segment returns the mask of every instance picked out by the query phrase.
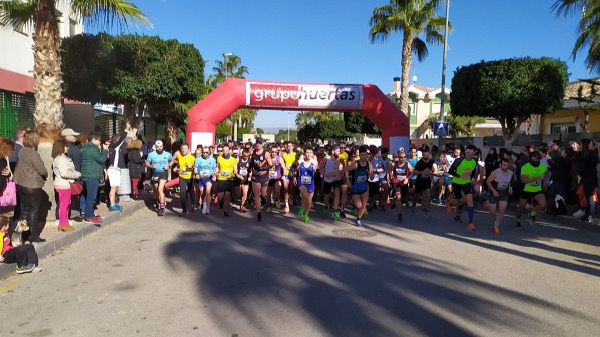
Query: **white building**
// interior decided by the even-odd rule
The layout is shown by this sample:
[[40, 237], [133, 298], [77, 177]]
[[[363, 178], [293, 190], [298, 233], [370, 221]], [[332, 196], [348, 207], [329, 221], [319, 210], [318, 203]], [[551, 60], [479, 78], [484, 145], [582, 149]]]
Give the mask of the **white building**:
[[[32, 126], [31, 112], [33, 111], [34, 103], [33, 95], [34, 89], [33, 69], [34, 65], [33, 52], [33, 24], [18, 28], [0, 25], [0, 135], [11, 136], [17, 126]], [[57, 10], [59, 21], [59, 30], [61, 38], [72, 36], [83, 32], [83, 25], [81, 19], [75, 16], [68, 5], [69, 1], [57, 1]]]

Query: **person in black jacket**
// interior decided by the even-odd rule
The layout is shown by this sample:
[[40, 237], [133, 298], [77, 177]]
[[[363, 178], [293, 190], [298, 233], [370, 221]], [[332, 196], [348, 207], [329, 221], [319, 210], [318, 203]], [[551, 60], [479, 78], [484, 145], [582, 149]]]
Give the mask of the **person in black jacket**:
[[579, 168], [580, 184], [583, 188], [587, 205], [585, 208], [581, 208], [572, 215], [584, 221], [593, 222], [593, 216], [595, 212], [595, 206], [597, 199], [597, 189], [598, 183], [597, 176], [598, 152], [596, 144], [589, 139], [581, 139], [581, 148], [582, 150], [579, 156]]
[[110, 185], [109, 198], [109, 211], [122, 211], [122, 207], [116, 202], [116, 194], [121, 182], [121, 170], [127, 168], [125, 157], [127, 153], [127, 144], [126, 140], [127, 134], [124, 130], [121, 134], [114, 135], [109, 146], [108, 165], [107, 173]]
[[144, 164], [143, 154], [141, 149], [142, 145], [142, 140], [136, 139], [131, 142], [128, 146], [127, 159], [128, 159], [127, 166], [132, 183], [132, 198], [137, 199], [139, 195], [139, 186], [140, 182], [143, 172], [143, 162]]

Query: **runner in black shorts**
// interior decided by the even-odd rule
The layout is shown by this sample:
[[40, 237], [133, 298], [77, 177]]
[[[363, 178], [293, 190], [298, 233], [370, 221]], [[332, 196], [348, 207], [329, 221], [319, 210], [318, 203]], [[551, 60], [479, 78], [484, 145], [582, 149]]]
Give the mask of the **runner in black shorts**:
[[262, 203], [266, 203], [267, 190], [269, 179], [269, 170], [272, 166], [272, 160], [270, 154], [263, 147], [263, 142], [262, 138], [257, 138], [255, 146], [256, 148], [252, 156], [252, 188], [254, 196], [254, 202], [257, 213], [258, 222], [262, 221]]
[[248, 195], [249, 188], [251, 175], [251, 168], [250, 153], [249, 149], [244, 148], [241, 153], [237, 168], [237, 175], [234, 181], [234, 185], [238, 190], [241, 196], [240, 207], [240, 212], [247, 212], [245, 205]]

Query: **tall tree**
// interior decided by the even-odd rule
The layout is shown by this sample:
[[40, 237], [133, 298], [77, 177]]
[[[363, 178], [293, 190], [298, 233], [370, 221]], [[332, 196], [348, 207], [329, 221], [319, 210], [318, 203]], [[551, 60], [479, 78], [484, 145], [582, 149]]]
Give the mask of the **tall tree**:
[[574, 13], [581, 16], [578, 28], [579, 35], [575, 42], [571, 56], [575, 59], [577, 54], [587, 49], [587, 53], [585, 62], [588, 69], [596, 73], [600, 72], [600, 0], [557, 0], [552, 7], [557, 15], [567, 15]]
[[416, 55], [419, 61], [423, 61], [428, 54], [427, 44], [438, 44], [443, 42], [444, 38], [442, 32], [445, 25], [445, 18], [437, 15], [437, 9], [441, 0], [390, 0], [390, 4], [374, 8], [370, 22], [369, 38], [371, 43], [378, 41], [383, 42], [396, 32], [402, 33], [401, 78], [401, 109], [404, 113], [408, 113], [408, 97], [409, 77], [412, 61], [412, 54]]
[[478, 116], [498, 119], [500, 123], [507, 142], [511, 143], [519, 128], [532, 115], [549, 113], [562, 108], [567, 80], [567, 68], [564, 62], [548, 58], [516, 58], [494, 61], [482, 62], [458, 68], [454, 73], [451, 86], [452, 90], [451, 109], [453, 116]]
[[364, 113], [358, 112], [351, 112], [347, 113], [344, 113], [344, 123], [347, 131], [351, 133], [370, 134], [376, 134], [381, 135], [381, 129], [375, 125], [372, 121], [365, 117]]
[[[241, 58], [234, 54], [223, 54], [223, 60], [217, 60], [216, 65], [213, 69], [213, 74], [212, 80], [215, 88], [225, 81], [228, 78], [244, 78], [248, 73], [248, 68], [242, 64]], [[243, 117], [253, 113], [237, 111], [224, 122], [232, 126], [232, 139], [237, 139], [237, 129], [243, 125]], [[254, 110], [254, 116], [256, 113]]]
[[[59, 128], [63, 128], [63, 110], [61, 98], [62, 75], [61, 70], [60, 45], [61, 44], [56, 7], [58, 0], [6, 0], [0, 2], [0, 23], [14, 27], [33, 25], [33, 38], [35, 94], [36, 105], [34, 112], [34, 119], [36, 126], [43, 124]], [[134, 21], [149, 25], [150, 23], [139, 8], [127, 0], [68, 0], [67, 3], [71, 8], [75, 16], [82, 17], [86, 24], [99, 26], [128, 25]]]
[[[173, 142], [177, 137], [176, 129], [185, 124], [185, 113], [195, 102], [205, 88], [203, 72], [204, 62], [198, 50], [192, 44], [182, 44], [175, 40], [163, 40], [156, 36], [123, 35], [113, 36], [104, 34], [96, 35], [84, 35], [64, 39], [62, 47], [63, 69], [65, 82], [64, 89], [65, 96], [94, 103], [99, 102], [122, 104], [126, 107], [126, 118], [133, 123], [137, 123], [141, 118], [147, 106], [155, 119], [166, 123], [169, 138]], [[136, 107], [139, 113], [134, 114], [128, 107]]]

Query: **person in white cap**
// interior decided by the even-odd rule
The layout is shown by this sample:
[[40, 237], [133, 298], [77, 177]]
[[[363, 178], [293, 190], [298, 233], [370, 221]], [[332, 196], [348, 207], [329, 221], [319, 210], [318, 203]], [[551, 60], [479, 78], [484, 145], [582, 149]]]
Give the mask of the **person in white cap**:
[[[77, 172], [81, 172], [81, 155], [80, 148], [74, 144], [78, 141], [77, 137], [81, 135], [77, 132], [70, 128], [66, 128], [61, 131], [61, 135], [68, 146], [68, 150], [67, 155], [72, 161]], [[76, 196], [72, 201], [72, 205], [75, 205], [75, 207], [79, 207], [80, 214], [76, 217], [78, 221], [82, 221], [84, 217], [85, 203], [81, 203], [79, 196]], [[58, 202], [56, 208], [58, 211]]]
[[163, 216], [165, 212], [165, 200], [164, 187], [167, 180], [170, 167], [170, 162], [172, 161], [173, 157], [170, 152], [164, 150], [164, 143], [160, 140], [155, 141], [155, 151], [149, 153], [145, 163], [146, 168], [153, 169], [151, 178], [156, 206], [158, 215]]

